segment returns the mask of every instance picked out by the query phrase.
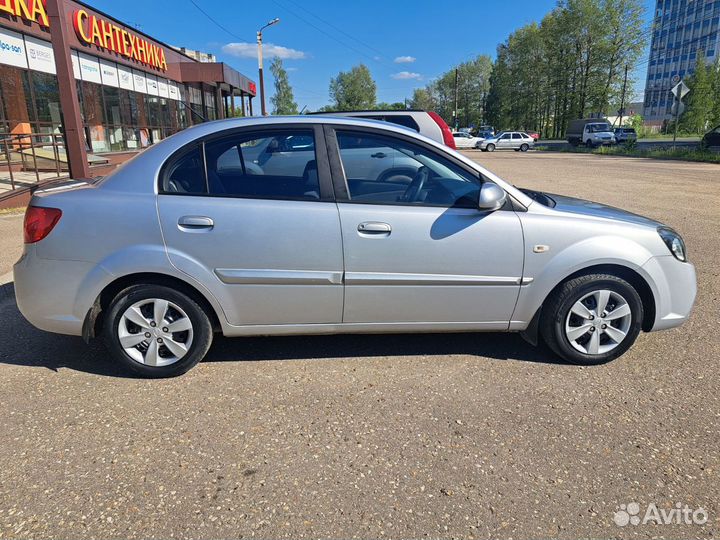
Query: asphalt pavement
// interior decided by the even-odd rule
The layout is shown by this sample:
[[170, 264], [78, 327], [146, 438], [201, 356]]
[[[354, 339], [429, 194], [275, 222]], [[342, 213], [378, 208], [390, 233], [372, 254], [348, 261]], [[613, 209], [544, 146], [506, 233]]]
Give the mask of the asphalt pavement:
[[[2, 286], [0, 313], [0, 538], [9, 538], [567, 538], [710, 538], [720, 536], [720, 340], [718, 329], [720, 226], [720, 166], [576, 154], [495, 152], [467, 154], [518, 185], [589, 198], [661, 219], [683, 233], [698, 272], [699, 293], [692, 319], [681, 329], [641, 335], [633, 350], [608, 365], [584, 368], [561, 364], [547, 349], [530, 347], [517, 335], [493, 334], [282, 337], [216, 340], [207, 360], [181, 378], [150, 381], [129, 377], [113, 364], [100, 341], [88, 347], [78, 338], [48, 334], [30, 327], [16, 310], [11, 284]], [[653, 505], [667, 513], [678, 503], [707, 511], [707, 524], [623, 524], [628, 510], [641, 516]], [[0, 218], [0, 275], [18, 255], [20, 216]]]

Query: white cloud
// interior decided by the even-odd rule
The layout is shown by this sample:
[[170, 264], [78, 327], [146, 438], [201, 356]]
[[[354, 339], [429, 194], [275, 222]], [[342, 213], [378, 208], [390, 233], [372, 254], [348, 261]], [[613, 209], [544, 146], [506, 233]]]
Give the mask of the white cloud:
[[399, 64], [402, 63], [412, 63], [416, 61], [416, 58], [412, 56], [399, 56], [394, 59], [394, 62]]
[[[281, 46], [270, 43], [263, 43], [263, 56], [268, 58], [279, 57], [282, 59], [304, 59], [308, 56], [305, 52], [286, 47]], [[221, 48], [224, 53], [242, 58], [257, 58], [257, 45], [253, 43], [238, 42], [240, 43], [228, 43]]]
[[298, 71], [298, 68], [296, 67], [287, 67], [284, 69], [288, 72], [293, 72]]
[[395, 73], [391, 75], [392, 78], [398, 80], [419, 80], [423, 77], [418, 73], [406, 71], [400, 71], [402, 72]]

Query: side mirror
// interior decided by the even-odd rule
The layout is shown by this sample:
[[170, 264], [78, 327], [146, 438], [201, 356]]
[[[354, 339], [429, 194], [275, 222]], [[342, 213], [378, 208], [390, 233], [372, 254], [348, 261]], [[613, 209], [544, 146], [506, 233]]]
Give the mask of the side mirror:
[[493, 182], [489, 181], [485, 181], [481, 187], [479, 196], [478, 207], [481, 211], [496, 211], [504, 206], [507, 196], [506, 192], [499, 186]]

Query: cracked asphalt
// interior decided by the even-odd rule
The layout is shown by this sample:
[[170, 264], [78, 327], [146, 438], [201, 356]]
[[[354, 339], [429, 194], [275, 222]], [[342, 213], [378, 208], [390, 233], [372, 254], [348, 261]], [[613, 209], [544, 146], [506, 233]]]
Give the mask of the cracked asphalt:
[[[720, 165], [550, 153], [473, 153], [468, 154], [501, 176], [523, 186], [588, 198], [660, 219], [682, 232], [698, 271], [699, 293], [692, 319], [680, 329], [643, 335], [627, 354], [608, 365], [586, 368], [563, 365], [548, 350], [533, 348], [516, 335], [494, 334], [297, 337], [217, 339], [207, 360], [181, 378], [154, 381], [131, 378], [114, 366], [100, 341], [87, 346], [79, 339], [40, 332], [23, 320], [16, 307], [11, 283], [0, 287], [0, 538], [504, 538], [710, 538], [720, 536], [720, 433], [719, 336]], [[669, 510], [677, 503], [707, 510], [707, 524], [616, 525], [612, 518], [621, 505], [633, 502]], [[21, 215], [0, 217], [0, 276], [8, 272], [21, 251]]]

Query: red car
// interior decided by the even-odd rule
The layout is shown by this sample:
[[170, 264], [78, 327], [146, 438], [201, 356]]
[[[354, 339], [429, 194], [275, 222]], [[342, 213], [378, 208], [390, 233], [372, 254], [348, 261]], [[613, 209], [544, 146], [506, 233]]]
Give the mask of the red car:
[[536, 132], [532, 131], [527, 131], [526, 133], [536, 141], [538, 141], [540, 138], [540, 134]]

